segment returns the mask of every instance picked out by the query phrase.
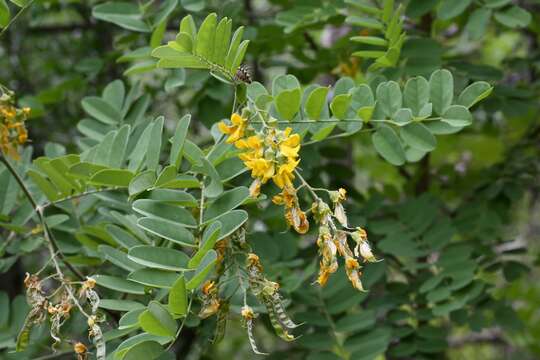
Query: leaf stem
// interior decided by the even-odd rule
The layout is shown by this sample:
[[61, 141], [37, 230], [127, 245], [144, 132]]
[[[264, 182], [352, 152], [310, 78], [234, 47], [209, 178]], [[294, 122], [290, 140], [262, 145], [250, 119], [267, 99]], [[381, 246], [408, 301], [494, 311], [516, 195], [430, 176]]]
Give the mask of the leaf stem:
[[178, 339], [181, 332], [186, 322], [187, 318], [189, 315], [193, 300], [194, 296], [192, 292], [191, 296], [192, 295], [188, 304], [186, 315], [182, 321], [180, 326], [175, 335], [173, 341], [171, 341], [171, 342], [167, 348], [166, 351], [169, 351], [174, 345]]

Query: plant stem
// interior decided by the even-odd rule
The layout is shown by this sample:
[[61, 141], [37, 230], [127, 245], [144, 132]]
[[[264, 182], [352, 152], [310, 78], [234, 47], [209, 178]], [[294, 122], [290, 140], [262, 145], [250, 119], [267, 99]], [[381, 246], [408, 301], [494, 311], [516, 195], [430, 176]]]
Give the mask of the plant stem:
[[113, 187], [109, 188], [97, 189], [84, 192], [66, 197], [53, 201], [46, 203], [41, 206], [44, 209], [50, 206], [58, 204], [67, 201], [83, 197], [89, 195], [104, 192], [112, 191], [120, 189], [119, 187]]
[[181, 332], [189, 315], [194, 296], [193, 293], [188, 304], [186, 314], [179, 328], [176, 333], [173, 341], [171, 341], [171, 342], [167, 348], [166, 351], [169, 351], [174, 345], [178, 339]]
[[296, 176], [297, 176], [302, 183], [308, 190], [314, 199], [315, 200], [320, 200], [320, 198], [316, 193], [312, 187], [310, 186], [297, 169], [294, 170]]

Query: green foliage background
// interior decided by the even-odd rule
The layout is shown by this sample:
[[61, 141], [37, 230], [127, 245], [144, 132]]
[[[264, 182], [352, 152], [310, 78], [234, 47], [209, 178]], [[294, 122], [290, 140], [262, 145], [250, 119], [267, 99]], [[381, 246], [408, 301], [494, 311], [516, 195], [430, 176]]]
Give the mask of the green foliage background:
[[[174, 280], [167, 271], [133, 274], [142, 267], [129, 259], [144, 257], [153, 250], [145, 247], [142, 256], [129, 248], [136, 243], [170, 248], [188, 242], [177, 228], [169, 229], [175, 244], [168, 245], [161, 226], [136, 219], [167, 218], [171, 208], [196, 209], [199, 201], [191, 195], [201, 176], [211, 179], [204, 191], [212, 199], [235, 187], [234, 201], [214, 206], [214, 214], [229, 216], [221, 225], [233, 231], [248, 212], [247, 242], [260, 257], [268, 278], [280, 283], [290, 317], [304, 324], [294, 332], [301, 338], [287, 343], [274, 336], [270, 322], [262, 315], [254, 332], [260, 346], [274, 358], [321, 360], [344, 359], [534, 359], [540, 357], [540, 288], [535, 281], [539, 274], [540, 94], [540, 2], [536, 0], [431, 0], [383, 1], [179, 0], [128, 2], [30, 0], [0, 1], [0, 82], [17, 93], [19, 105], [32, 107], [29, 129], [31, 143], [24, 147], [20, 161], [10, 161], [40, 204], [48, 204], [45, 220], [67, 261], [84, 275], [94, 276], [110, 323], [103, 330], [111, 353], [125, 340], [142, 331], [137, 324], [117, 331], [112, 323], [129, 310], [161, 306], [150, 301], [165, 299]], [[250, 106], [267, 109], [304, 136], [300, 164], [303, 176], [316, 188], [348, 188], [347, 208], [350, 223], [364, 226], [379, 262], [365, 265], [363, 279], [366, 294], [353, 289], [342, 272], [333, 275], [325, 289], [312, 284], [317, 274], [316, 230], [302, 236], [287, 230], [281, 209], [267, 201], [245, 204], [250, 177], [221, 141], [214, 124], [230, 116], [233, 106], [244, 98]], [[40, 222], [6, 166], [0, 165], [0, 359], [74, 358], [70, 344], [63, 344], [51, 358], [48, 323], [35, 328], [26, 351], [12, 352], [27, 311], [23, 283], [25, 272], [35, 272], [47, 262], [46, 239], [30, 232]], [[223, 342], [210, 344], [216, 322], [187, 315], [182, 333], [169, 352], [145, 358], [173, 359], [257, 359], [240, 324], [239, 309], [233, 307]], [[191, 57], [179, 59], [177, 45], [180, 20], [190, 14], [198, 28], [210, 12], [232, 20], [232, 31], [244, 25], [243, 38], [249, 40], [243, 61], [217, 56], [216, 43], [192, 39]], [[76, 314], [61, 328], [65, 337], [87, 341], [86, 319]], [[249, 64], [255, 84], [230, 86], [239, 63]], [[103, 186], [122, 190], [90, 194], [75, 201], [55, 202]], [[189, 211], [173, 218], [175, 223], [191, 228]], [[151, 295], [144, 288], [161, 283]], [[170, 191], [173, 187], [189, 189], [184, 193]], [[216, 253], [203, 254], [208, 264]], [[153, 200], [165, 208], [149, 208]]]

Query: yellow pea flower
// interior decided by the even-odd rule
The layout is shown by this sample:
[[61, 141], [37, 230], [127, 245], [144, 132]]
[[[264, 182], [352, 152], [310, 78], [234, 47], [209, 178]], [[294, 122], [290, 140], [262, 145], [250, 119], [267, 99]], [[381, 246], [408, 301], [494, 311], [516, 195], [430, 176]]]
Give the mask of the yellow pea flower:
[[275, 184], [280, 188], [293, 187], [292, 181], [295, 178], [293, 173], [300, 160], [290, 160], [285, 163], [280, 165], [276, 173], [272, 178]]
[[289, 135], [292, 130], [291, 128], [287, 128], [283, 133], [287, 136], [286, 139], [280, 142], [279, 147], [281, 154], [290, 159], [298, 157], [298, 152], [300, 148], [300, 136], [297, 134]]
[[224, 134], [230, 135], [226, 141], [226, 142], [231, 144], [234, 143], [243, 137], [247, 126], [247, 120], [240, 115], [236, 113], [231, 115], [231, 121], [232, 125], [228, 125], [221, 121], [218, 125], [219, 130]]

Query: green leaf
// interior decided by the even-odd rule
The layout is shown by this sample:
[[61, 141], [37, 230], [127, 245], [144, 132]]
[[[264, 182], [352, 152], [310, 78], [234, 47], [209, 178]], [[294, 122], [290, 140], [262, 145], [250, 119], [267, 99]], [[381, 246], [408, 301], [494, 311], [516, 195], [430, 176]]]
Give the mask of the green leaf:
[[479, 40], [486, 32], [492, 12], [489, 8], [482, 7], [473, 11], [469, 17], [468, 21], [465, 27], [465, 30], [469, 35], [472, 40]]
[[30, 178], [39, 188], [45, 195], [49, 201], [55, 201], [61, 197], [57, 190], [51, 182], [42, 175], [36, 171], [29, 169], [27, 174]]
[[380, 30], [384, 29], [383, 28], [383, 24], [379, 21], [373, 18], [365, 17], [354, 16], [350, 16], [346, 18], [346, 23], [353, 25], [354, 25], [371, 29]]
[[159, 176], [155, 182], [155, 186], [157, 187], [170, 181], [174, 180], [176, 176], [178, 171], [174, 165], [169, 165], [165, 167], [164, 167], [159, 175]]
[[[242, 40], [243, 35], [244, 31], [244, 27], [240, 26], [234, 33], [232, 37], [231, 41], [227, 54], [225, 62], [225, 68], [228, 69], [232, 69], [238, 52], [238, 49]], [[235, 72], [236, 70], [237, 69], [232, 70]]]
[[276, 108], [279, 114], [283, 119], [291, 121], [299, 110], [301, 102], [301, 92], [300, 88], [290, 90], [284, 90], [279, 93], [275, 99]]
[[134, 175], [131, 171], [119, 169], [105, 169], [97, 172], [90, 178], [89, 182], [95, 185], [110, 186], [125, 187], [129, 186], [130, 182]]
[[441, 120], [446, 123], [452, 126], [457, 127], [469, 126], [472, 122], [472, 116], [469, 110], [465, 106], [459, 105], [451, 105], [443, 114]]
[[187, 309], [188, 301], [186, 287], [185, 279], [183, 275], [180, 275], [174, 283], [172, 287], [169, 292], [168, 299], [168, 304], [169, 310], [175, 314], [183, 316], [187, 314]]
[[482, 81], [478, 81], [471, 84], [464, 89], [459, 96], [457, 103], [468, 108], [472, 107], [474, 105], [480, 101], [486, 98], [492, 93], [493, 87], [489, 83]]
[[133, 177], [130, 182], [128, 187], [128, 191], [130, 196], [135, 196], [145, 191], [154, 186], [156, 179], [155, 171], [151, 170], [147, 170], [140, 173]]
[[143, 304], [142, 308], [139, 308], [131, 310], [124, 314], [120, 319], [118, 323], [118, 328], [119, 330], [128, 329], [134, 329], [140, 327], [138, 320], [139, 315], [144, 311], [146, 310], [146, 309]]
[[141, 285], [134, 282], [130, 281], [117, 277], [105, 275], [95, 275], [93, 277], [98, 285], [115, 291], [122, 292], [130, 294], [135, 294], [140, 295], [144, 294], [144, 287]]
[[192, 247], [196, 246], [195, 239], [191, 232], [179, 224], [167, 220], [156, 218], [145, 217], [138, 220], [137, 224], [146, 231], [181, 245]]
[[471, 4], [472, 0], [443, 0], [440, 5], [437, 11], [437, 18], [444, 20], [448, 20], [453, 18], [459, 15], [465, 11], [470, 4]]
[[8, 6], [5, 0], [0, 0], [0, 27], [4, 28], [5, 27], [9, 24], [11, 16], [10, 15], [10, 11]]
[[159, 345], [170, 342], [171, 337], [163, 337], [146, 333], [142, 333], [137, 335], [129, 337], [116, 347], [114, 359], [117, 360], [137, 360], [144, 359], [153, 360], [159, 357], [163, 353], [163, 349], [153, 345], [150, 347], [146, 345], [140, 345], [154, 342]]
[[214, 13], [210, 13], [205, 19], [201, 25], [196, 39], [195, 53], [203, 58], [213, 61], [214, 43], [214, 39], [216, 30], [217, 20], [217, 15]]
[[140, 245], [142, 246], [136, 246], [130, 249], [128, 253], [129, 259], [139, 264], [152, 268], [173, 271], [183, 271], [187, 269], [187, 264], [189, 260], [188, 256], [184, 253], [180, 251], [168, 248]]
[[433, 150], [436, 146], [436, 139], [426, 127], [420, 123], [414, 122], [400, 128], [400, 134], [405, 143], [413, 148], [424, 151], [428, 152]]
[[384, 39], [379, 37], [373, 36], [354, 36], [350, 38], [351, 41], [356, 42], [363, 44], [373, 45], [378, 46], [387, 46], [388, 42]]
[[102, 98], [115, 108], [120, 111], [122, 110], [125, 94], [125, 88], [123, 82], [120, 80], [115, 80], [108, 84], [103, 91]]
[[198, 250], [188, 262], [188, 267], [191, 269], [197, 268], [201, 261], [208, 251], [212, 249], [219, 238], [221, 231], [222, 224], [218, 221], [216, 221], [207, 226], [203, 234], [202, 240]]
[[160, 46], [154, 49], [151, 53], [152, 57], [156, 57], [160, 59], [157, 64], [157, 68], [183, 68], [204, 69], [208, 69], [209, 67], [208, 63], [207, 63], [198, 57], [189, 53], [181, 52], [170, 47], [170, 44], [165, 46]]
[[177, 273], [157, 269], [149, 268], [143, 268], [133, 272], [128, 275], [128, 280], [148, 286], [158, 288], [170, 288], [176, 279], [178, 275]]
[[375, 148], [378, 153], [386, 160], [392, 164], [398, 166], [404, 164], [405, 160], [405, 155], [403, 147], [398, 137], [394, 131], [389, 127], [385, 125], [381, 125], [377, 130], [372, 136], [372, 141]]
[[195, 188], [199, 188], [200, 184], [198, 180], [194, 176], [188, 175], [177, 175], [174, 179], [161, 183], [159, 177], [155, 186], [161, 188], [174, 189]]
[[226, 57], [228, 51], [230, 38], [232, 30], [232, 20], [225, 17], [221, 20], [217, 26], [215, 35], [214, 44], [214, 59], [215, 63], [223, 66], [225, 65]]
[[329, 87], [317, 87], [312, 91], [307, 98], [304, 108], [307, 115], [310, 120], [319, 120], [324, 107], [326, 103], [326, 100], [329, 89]]
[[351, 94], [341, 94], [334, 97], [330, 105], [330, 108], [333, 114], [336, 118], [341, 120], [346, 119], [349, 106], [351, 102], [351, 98], [352, 98]]
[[81, 103], [84, 111], [97, 120], [105, 124], [116, 124], [122, 120], [122, 116], [120, 112], [114, 107], [106, 101], [101, 98], [97, 97], [85, 97]]
[[148, 169], [152, 170], [156, 170], [159, 164], [159, 160], [161, 148], [162, 136], [163, 127], [164, 121], [164, 117], [160, 115], [154, 122], [150, 136], [151, 140], [149, 143], [148, 148], [146, 154], [146, 164]]
[[392, 119], [393, 120], [401, 126], [403, 126], [409, 123], [413, 120], [413, 114], [410, 108], [402, 108], [397, 111], [394, 115]]
[[230, 235], [246, 222], [248, 218], [247, 212], [243, 210], [234, 210], [227, 213], [219, 218], [219, 221], [222, 225], [220, 234], [217, 240], [218, 241]]
[[187, 210], [183, 208], [159, 201], [145, 199], [135, 200], [132, 206], [133, 210], [145, 216], [154, 218], [167, 220], [189, 227], [196, 227], [197, 223], [192, 214]]
[[399, 84], [393, 81], [390, 81], [379, 84], [376, 91], [377, 103], [380, 107], [382, 111], [387, 118], [391, 118], [396, 111], [401, 108], [402, 104], [402, 96]]
[[114, 137], [110, 150], [109, 157], [107, 164], [111, 167], [116, 168], [121, 168], [124, 162], [129, 136], [130, 130], [130, 125], [123, 125], [118, 131]]
[[191, 118], [191, 115], [187, 114], [180, 119], [176, 128], [174, 136], [172, 140], [172, 144], [169, 159], [169, 164], [174, 165], [177, 170], [179, 169], [181, 164], [183, 153], [183, 149], [189, 126]]
[[404, 106], [411, 109], [414, 116], [419, 116], [422, 109], [429, 101], [430, 94], [430, 90], [428, 81], [424, 78], [419, 76], [409, 79], [406, 84], [404, 90]]
[[454, 83], [452, 74], [448, 70], [442, 69], [434, 72], [431, 76], [429, 81], [430, 89], [430, 99], [433, 106], [433, 110], [439, 115], [443, 114], [444, 111], [452, 104], [454, 88]]
[[136, 263], [129, 259], [126, 253], [110, 246], [106, 245], [99, 245], [97, 250], [105, 256], [105, 258], [113, 264], [121, 268], [131, 272], [142, 268], [142, 266]]
[[106, 228], [107, 233], [112, 237], [117, 244], [127, 249], [141, 244], [133, 235], [120, 227], [115, 225], [107, 225]]
[[362, 312], [355, 314], [350, 314], [338, 320], [335, 325], [338, 332], [354, 332], [368, 329], [372, 328], [376, 321], [375, 312], [372, 310], [363, 310]]
[[144, 309], [145, 307], [144, 305], [138, 302], [130, 300], [108, 299], [100, 299], [99, 306], [101, 308], [114, 311], [134, 311]]
[[217, 254], [215, 250], [211, 249], [205, 254], [203, 258], [198, 265], [193, 276], [186, 285], [187, 290], [191, 290], [196, 289], [206, 278], [213, 269], [217, 260]]
[[508, 27], [513, 28], [522, 28], [528, 26], [532, 19], [532, 15], [524, 9], [518, 6], [513, 6], [504, 11], [496, 12], [494, 16], [497, 21], [502, 24]]
[[142, 15], [139, 11], [139, 7], [135, 3], [123, 2], [107, 2], [105, 3], [94, 6], [92, 10], [92, 16], [97, 19], [113, 23], [123, 28], [134, 31], [143, 32], [149, 32], [150, 28], [142, 19]]
[[205, 186], [204, 191], [204, 195], [209, 198], [214, 198], [221, 194], [223, 190], [223, 186], [219, 174], [213, 165], [212, 165], [205, 157], [201, 158], [202, 163], [202, 167], [201, 171], [206, 174], [210, 178], [210, 182]]
[[224, 192], [212, 202], [204, 213], [203, 219], [205, 223], [211, 220], [219, 217], [241, 205], [245, 201], [249, 198], [249, 188], [241, 186], [243, 187], [237, 187], [231, 190]]
[[175, 335], [177, 328], [177, 324], [168, 311], [163, 305], [156, 301], [151, 301], [148, 306], [148, 309], [139, 315], [139, 322], [142, 329], [150, 334], [161, 336], [167, 336], [172, 337]]
[[197, 207], [199, 204], [198, 200], [192, 195], [187, 192], [182, 190], [168, 189], [155, 189], [151, 191], [149, 199], [161, 201], [169, 203], [175, 205], [186, 207]]
[[245, 40], [240, 43], [240, 44], [238, 48], [233, 61], [230, 68], [229, 69], [231, 73], [235, 73], [236, 71], [240, 66], [247, 50], [247, 48], [249, 44], [249, 40]]

